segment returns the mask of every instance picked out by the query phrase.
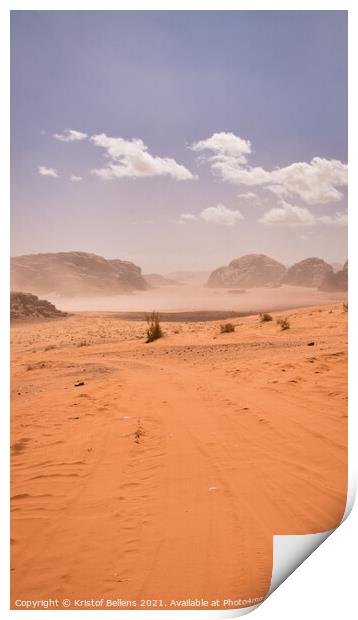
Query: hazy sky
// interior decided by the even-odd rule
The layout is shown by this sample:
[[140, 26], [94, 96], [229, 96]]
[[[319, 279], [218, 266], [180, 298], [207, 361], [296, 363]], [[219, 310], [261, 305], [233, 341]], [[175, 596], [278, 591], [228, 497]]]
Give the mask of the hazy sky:
[[347, 13], [334, 11], [141, 12], [21, 11], [12, 12], [12, 254], [80, 250], [134, 261], [147, 272], [215, 268], [245, 253], [262, 252], [288, 264], [309, 256], [318, 256], [333, 262], [346, 259], [347, 161]]

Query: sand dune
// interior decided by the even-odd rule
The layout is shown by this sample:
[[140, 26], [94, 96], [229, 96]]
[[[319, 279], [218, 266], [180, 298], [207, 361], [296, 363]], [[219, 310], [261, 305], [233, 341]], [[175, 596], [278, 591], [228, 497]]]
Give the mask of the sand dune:
[[273, 534], [300, 534], [320, 532], [336, 526], [344, 513], [347, 479], [347, 391], [346, 384], [347, 314], [340, 303], [288, 311], [275, 316], [288, 316], [292, 328], [281, 332], [275, 321], [260, 324], [257, 315], [230, 320], [237, 326], [234, 333], [220, 335], [220, 322], [164, 323], [165, 337], [149, 345], [144, 344], [144, 321], [124, 321], [107, 313], [77, 314], [61, 320], [12, 327], [12, 599], [66, 598], [74, 599], [109, 598], [136, 601], [139, 608], [141, 599], [162, 600], [164, 607], [188, 597], [224, 601], [266, 596], [271, 579]]

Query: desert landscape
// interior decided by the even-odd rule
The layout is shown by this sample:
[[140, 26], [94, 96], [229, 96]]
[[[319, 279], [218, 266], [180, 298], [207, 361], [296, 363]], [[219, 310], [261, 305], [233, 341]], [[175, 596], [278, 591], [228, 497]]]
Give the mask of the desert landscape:
[[11, 258], [11, 289], [44, 297], [62, 310], [70, 312], [87, 310], [96, 311], [148, 312], [154, 309], [162, 312], [227, 311], [244, 314], [284, 309], [337, 301], [345, 298], [348, 287], [348, 261], [336, 269], [320, 258], [309, 258], [292, 265], [288, 268], [270, 257], [260, 254], [249, 254], [233, 260], [229, 265], [207, 272], [182, 272], [171, 274], [155, 274], [143, 275], [141, 267], [122, 259], [108, 259], [94, 254], [82, 252], [64, 252], [20, 256]]
[[[266, 597], [271, 579], [273, 534], [312, 534], [336, 527], [345, 509], [347, 478], [347, 307], [341, 302], [264, 315], [230, 318], [230, 322], [200, 319], [199, 312], [187, 317], [172, 315], [162, 322], [163, 338], [146, 344], [146, 322], [110, 312], [80, 312], [57, 318], [16, 319], [12, 327], [12, 492], [12, 605], [18, 599], [69, 598], [72, 607], [96, 608], [93, 599], [118, 600], [120, 606], [179, 608], [216, 600], [218, 608], [246, 607]], [[289, 321], [289, 329], [283, 329], [276, 319]]]
[[[319, 534], [338, 526], [345, 511], [347, 492], [348, 189], [347, 92], [347, 11], [210, 10], [81, 10], [11, 11], [11, 241], [9, 303], [11, 326], [11, 610], [68, 610], [234, 610], [254, 607], [268, 596], [273, 573], [273, 536]], [[312, 594], [330, 606], [323, 581]], [[292, 602], [310, 605], [299, 591]], [[295, 568], [303, 558], [296, 552], [290, 566]]]

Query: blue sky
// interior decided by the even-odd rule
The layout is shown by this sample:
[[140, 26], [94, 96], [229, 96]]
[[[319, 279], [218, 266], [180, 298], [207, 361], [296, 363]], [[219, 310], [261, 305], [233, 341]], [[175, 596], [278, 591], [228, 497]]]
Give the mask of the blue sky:
[[12, 254], [52, 251], [80, 250], [131, 260], [142, 266], [146, 272], [213, 268], [247, 252], [263, 252], [288, 264], [308, 256], [319, 256], [331, 261], [346, 260], [347, 156], [347, 12], [327, 11], [146, 12], [16, 11], [12, 15]]

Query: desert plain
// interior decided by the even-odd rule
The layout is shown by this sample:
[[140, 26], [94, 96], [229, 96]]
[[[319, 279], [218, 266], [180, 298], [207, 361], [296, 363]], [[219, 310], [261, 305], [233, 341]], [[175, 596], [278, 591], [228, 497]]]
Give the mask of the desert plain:
[[[61, 319], [16, 322], [12, 324], [11, 436], [12, 470], [11, 492], [12, 608], [18, 599], [68, 598], [73, 609], [78, 601], [117, 599], [141, 608], [141, 601], [158, 601], [143, 607], [172, 608], [196, 597], [211, 600], [249, 600], [264, 597], [269, 590], [272, 568], [272, 535], [318, 533], [337, 526], [345, 510], [347, 482], [347, 315], [341, 299], [328, 303], [272, 312], [273, 321], [261, 322], [258, 314], [227, 319], [236, 327], [232, 333], [221, 333], [222, 320], [200, 320], [200, 313], [181, 321], [179, 315], [162, 322], [164, 338], [145, 344], [146, 321], [125, 319], [116, 312], [77, 312]], [[291, 327], [283, 332], [275, 319], [287, 318]]]

